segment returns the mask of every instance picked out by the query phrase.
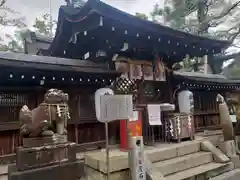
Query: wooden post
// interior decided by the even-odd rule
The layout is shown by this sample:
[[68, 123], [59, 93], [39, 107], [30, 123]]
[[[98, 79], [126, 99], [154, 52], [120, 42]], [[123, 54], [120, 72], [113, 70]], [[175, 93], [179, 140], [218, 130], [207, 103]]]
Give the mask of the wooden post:
[[208, 72], [208, 56], [206, 54], [204, 57], [204, 74], [207, 74]]
[[79, 142], [78, 133], [79, 135], [78, 130], [78, 124], [76, 124], [74, 125], [75, 131], [75, 140], [78, 145]]

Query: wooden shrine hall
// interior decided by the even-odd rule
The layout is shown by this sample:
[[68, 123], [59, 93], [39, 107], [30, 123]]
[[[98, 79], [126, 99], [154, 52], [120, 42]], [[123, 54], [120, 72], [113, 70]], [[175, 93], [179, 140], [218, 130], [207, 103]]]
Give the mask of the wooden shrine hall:
[[[71, 120], [68, 125], [69, 134], [68, 135], [69, 140], [82, 144], [89, 142], [95, 142], [90, 145], [98, 147], [105, 144], [104, 126], [96, 122], [96, 118], [94, 114], [94, 96], [95, 89], [108, 86], [120, 74], [115, 71], [111, 71], [106, 64], [98, 64], [87, 61], [82, 61], [71, 59], [60, 58], [22, 54], [0, 52], [0, 76], [1, 74], [0, 87], [0, 111], [1, 115], [0, 130], [0, 151], [2, 155], [14, 153], [17, 146], [21, 145], [21, 139], [19, 136], [19, 130], [20, 126], [19, 121], [19, 112], [22, 106], [26, 104], [31, 109], [35, 108], [38, 104], [42, 102], [46, 91], [51, 88], [57, 88], [62, 89], [68, 93], [70, 98], [69, 103], [71, 116]], [[93, 129], [100, 133], [94, 133]], [[84, 147], [85, 149], [88, 145], [87, 143]], [[83, 146], [79, 146], [80, 150]]]
[[[141, 112], [142, 122], [142, 129], [145, 143], [150, 144], [160, 141], [167, 141], [168, 131], [168, 114], [163, 112], [163, 126], [150, 126], [147, 119], [146, 104], [175, 103], [173, 96], [175, 90], [180, 83], [175, 76], [172, 69], [173, 64], [182, 60], [187, 54], [191, 57], [213, 56], [229, 46], [230, 42], [209, 39], [174, 30], [170, 28], [145, 20], [140, 19], [108, 5], [98, 0], [88, 0], [80, 9], [62, 5], [59, 10], [57, 29], [55, 36], [51, 44], [47, 41], [47, 46], [30, 43], [26, 40], [26, 54], [0, 53], [1, 79], [1, 99], [6, 99], [0, 109], [2, 118], [0, 127], [1, 148], [2, 154], [14, 153], [15, 147], [21, 143], [18, 132], [18, 117], [19, 107], [25, 104], [32, 108], [36, 107], [37, 103], [41, 102], [45, 90], [53, 87], [60, 88], [69, 93], [70, 99], [69, 103], [71, 119], [68, 126], [69, 130], [69, 140], [77, 142], [81, 151], [90, 148], [98, 148], [105, 144], [104, 131], [104, 125], [96, 121], [94, 106], [94, 92], [101, 87], [111, 87], [119, 94], [133, 94], [134, 107]], [[120, 137], [119, 121], [110, 124], [111, 144], [118, 144]], [[42, 56], [32, 56], [33, 52]], [[124, 74], [124, 78], [119, 76]], [[31, 45], [35, 47], [30, 49]]]
[[235, 80], [227, 79], [224, 75], [216, 74], [206, 74], [194, 72], [182, 72], [174, 71], [174, 87], [179, 90], [187, 88], [193, 92], [194, 98], [194, 120], [196, 131], [212, 130], [216, 129], [220, 129], [220, 116], [218, 106], [216, 100], [217, 94], [222, 94], [226, 99], [228, 93], [238, 92], [240, 87], [240, 80]]

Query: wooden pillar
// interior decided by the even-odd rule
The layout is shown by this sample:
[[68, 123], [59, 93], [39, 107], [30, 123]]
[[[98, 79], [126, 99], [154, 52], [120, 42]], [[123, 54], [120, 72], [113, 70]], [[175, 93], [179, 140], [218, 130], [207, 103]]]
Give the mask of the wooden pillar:
[[208, 56], [206, 55], [202, 58], [204, 58], [204, 74], [207, 74], [208, 72]]
[[78, 124], [76, 124], [74, 125], [75, 131], [75, 141], [78, 145], [79, 141], [78, 134], [79, 134], [78, 129]]
[[[174, 103], [173, 100], [174, 102], [173, 93], [173, 89], [174, 83], [172, 81], [174, 80], [173, 75], [173, 71], [169, 71], [165, 74], [167, 74], [166, 78], [167, 84], [166, 82], [167, 86], [167, 92], [169, 92], [168, 97], [169, 97], [169, 101], [170, 103]], [[174, 64], [170, 64], [166, 67], [170, 70], [171, 70], [173, 65]]]

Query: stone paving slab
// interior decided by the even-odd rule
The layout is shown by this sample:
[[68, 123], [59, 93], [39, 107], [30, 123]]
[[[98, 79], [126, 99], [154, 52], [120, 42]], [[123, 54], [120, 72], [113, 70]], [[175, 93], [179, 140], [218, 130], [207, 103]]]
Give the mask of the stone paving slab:
[[240, 169], [236, 169], [231, 171], [230, 171], [223, 174], [219, 176], [213, 178], [210, 180], [239, 180], [240, 178]]
[[8, 176], [6, 175], [2, 175], [4, 176], [0, 176], [0, 180], [8, 180]]
[[220, 174], [225, 172], [228, 171], [232, 170], [234, 167], [233, 163], [225, 163], [227, 164], [219, 163], [212, 163], [214, 162], [210, 163], [200, 166], [176, 173], [173, 174], [165, 177], [166, 179], [167, 180], [184, 180], [188, 178], [189, 178], [202, 174], [204, 175], [203, 180], [209, 179]]
[[0, 178], [1, 176], [2, 175], [6, 175], [8, 171], [8, 165], [0, 165]]

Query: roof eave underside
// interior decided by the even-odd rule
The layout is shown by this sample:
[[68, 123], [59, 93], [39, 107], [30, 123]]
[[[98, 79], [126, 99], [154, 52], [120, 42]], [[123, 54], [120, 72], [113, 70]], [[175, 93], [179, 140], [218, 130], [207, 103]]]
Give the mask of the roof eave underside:
[[[175, 43], [180, 43], [188, 41], [188, 44], [194, 48], [191, 51], [189, 50], [188, 54], [193, 57], [200, 54], [194, 53], [195, 46], [204, 50], [205, 47], [205, 52], [202, 52], [202, 54], [210, 54], [221, 53], [222, 49], [227, 48], [231, 43], [227, 41], [214, 40], [198, 36], [196, 36], [183, 32], [179, 31], [145, 20], [140, 19], [132, 15], [126, 13], [108, 5], [100, 1], [93, 1], [89, 1], [80, 9], [71, 9], [71, 14], [69, 7], [61, 7], [59, 11], [59, 20], [56, 35], [52, 44], [48, 50], [54, 54], [56, 50], [59, 43], [63, 38], [61, 34], [66, 28], [73, 28], [73, 24], [79, 23], [83, 23], [82, 19], [86, 19], [97, 14], [105, 19], [114, 21], [118, 24], [128, 26], [132, 29], [137, 29], [145, 31], [147, 33], [152, 34], [156, 37], [164, 37], [164, 38], [168, 37], [174, 39]], [[68, 36], [68, 42], [71, 37], [73, 32], [73, 31], [63, 35]], [[81, 26], [83, 31], [88, 30]], [[99, 27], [99, 23], [95, 26]], [[183, 46], [186, 46], [185, 42]]]
[[16, 53], [10, 53], [0, 52], [0, 66], [14, 67], [19, 68], [27, 68], [43, 70], [60, 71], [65, 71], [79, 73], [107, 74], [120, 75], [120, 73], [116, 71], [108, 69], [108, 65], [106, 64], [97, 64], [93, 62], [89, 61], [72, 59], [61, 58], [42, 56], [24, 54]]
[[217, 77], [211, 76], [211, 74], [209, 74], [209, 77], [199, 76], [196, 74], [195, 76], [193, 71], [192, 75], [186, 75], [179, 73], [174, 72], [174, 78], [180, 82], [182, 83], [186, 82], [185, 83], [199, 84], [220, 85], [230, 85], [239, 86], [240, 84], [240, 80], [228, 79], [229, 78]]

